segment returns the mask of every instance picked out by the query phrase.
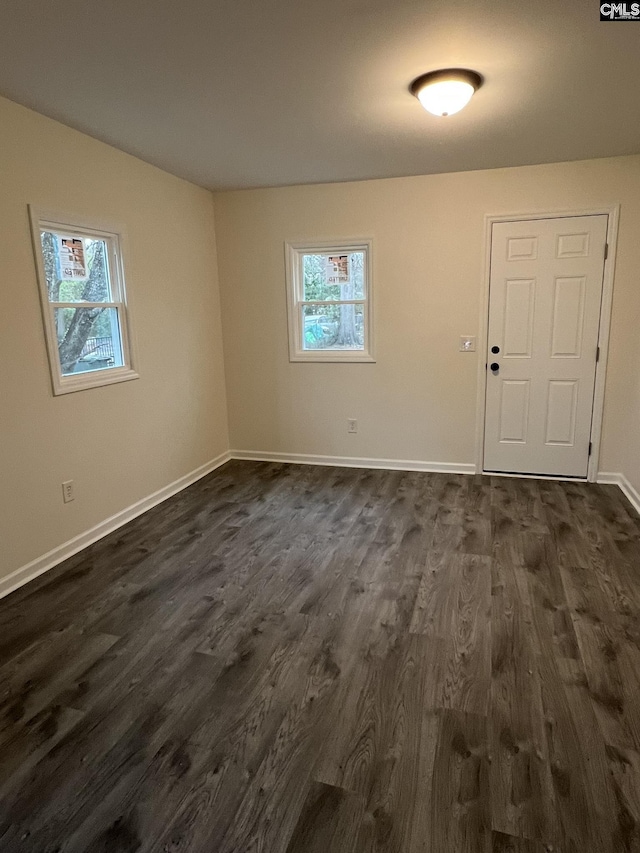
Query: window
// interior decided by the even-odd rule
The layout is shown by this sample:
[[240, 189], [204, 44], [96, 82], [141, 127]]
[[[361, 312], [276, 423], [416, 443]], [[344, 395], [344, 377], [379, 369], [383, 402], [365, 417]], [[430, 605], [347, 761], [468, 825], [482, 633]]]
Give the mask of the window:
[[373, 362], [372, 296], [371, 291], [371, 240], [359, 240], [350, 242], [286, 244], [290, 361], [340, 362]]
[[54, 395], [136, 378], [131, 361], [119, 234], [71, 222], [65, 218], [47, 216], [30, 207], [31, 226]]

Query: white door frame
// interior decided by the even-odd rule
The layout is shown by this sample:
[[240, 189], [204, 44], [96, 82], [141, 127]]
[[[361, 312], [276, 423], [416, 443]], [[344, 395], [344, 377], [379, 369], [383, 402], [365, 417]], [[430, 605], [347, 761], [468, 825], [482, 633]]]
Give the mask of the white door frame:
[[[600, 356], [596, 368], [591, 434], [592, 450], [588, 465], [587, 482], [595, 482], [597, 478], [604, 404], [605, 381], [608, 355], [619, 215], [620, 204], [610, 204], [591, 209], [552, 211], [548, 210], [522, 213], [500, 214], [484, 214], [484, 250], [478, 345], [479, 358], [478, 363], [476, 443], [476, 472], [484, 472], [484, 441], [487, 370], [487, 360], [490, 286], [492, 227], [494, 223], [538, 219], [549, 219], [604, 214], [608, 216], [607, 239], [608, 255], [605, 261], [598, 342]], [[516, 474], [512, 476], [527, 476]]]

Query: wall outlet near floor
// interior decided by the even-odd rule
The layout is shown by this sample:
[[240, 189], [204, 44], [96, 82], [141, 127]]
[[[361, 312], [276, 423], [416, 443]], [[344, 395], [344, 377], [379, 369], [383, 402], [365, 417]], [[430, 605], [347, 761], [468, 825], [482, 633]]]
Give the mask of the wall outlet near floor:
[[460, 341], [459, 350], [462, 352], [476, 352], [476, 336], [461, 336]]
[[351, 434], [356, 434], [358, 431], [358, 423], [356, 419], [347, 419], [347, 432]]
[[66, 503], [73, 501], [75, 497], [74, 492], [74, 480], [70, 480], [62, 483], [63, 501]]

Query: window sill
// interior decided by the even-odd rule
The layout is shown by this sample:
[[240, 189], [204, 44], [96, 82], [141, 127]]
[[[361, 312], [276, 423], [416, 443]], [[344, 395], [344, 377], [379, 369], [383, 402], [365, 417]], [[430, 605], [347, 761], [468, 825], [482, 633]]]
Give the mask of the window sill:
[[55, 397], [57, 396], [78, 391], [110, 385], [139, 378], [139, 374], [135, 371], [129, 368], [114, 368], [108, 371], [98, 371], [79, 374], [76, 376], [59, 379], [55, 382], [53, 392]]
[[310, 352], [296, 353], [290, 356], [289, 361], [293, 363], [307, 362], [324, 363], [375, 363], [377, 359], [372, 355], [367, 353], [349, 352], [342, 351], [333, 353], [325, 352]]

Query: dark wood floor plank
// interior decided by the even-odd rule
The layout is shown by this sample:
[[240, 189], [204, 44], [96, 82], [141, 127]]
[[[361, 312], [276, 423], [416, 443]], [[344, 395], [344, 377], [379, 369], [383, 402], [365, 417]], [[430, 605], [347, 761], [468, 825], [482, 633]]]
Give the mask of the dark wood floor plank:
[[434, 851], [453, 850], [463, 853], [489, 853], [491, 842], [491, 814], [490, 810], [488, 736], [486, 718], [457, 711], [446, 710], [441, 713], [432, 784], [430, 849]]
[[525, 570], [529, 591], [529, 595], [536, 620], [539, 635], [550, 640], [550, 645], [545, 644], [545, 649], [556, 657], [564, 659], [579, 660], [579, 651], [571, 612], [563, 584], [554, 534], [543, 536], [525, 536], [517, 537], [520, 547], [516, 565]]
[[441, 647], [439, 683], [442, 689], [435, 700], [437, 707], [455, 708], [481, 714], [487, 712], [490, 684], [491, 628], [489, 615], [491, 592], [491, 562], [489, 558], [459, 552], [455, 549], [454, 553], [430, 551], [420, 583], [410, 626], [410, 632], [433, 638]]
[[252, 777], [246, 792], [228, 829], [222, 834], [214, 831], [208, 844], [221, 853], [231, 853], [240, 850], [255, 850], [286, 851], [287, 842], [295, 828], [299, 814], [303, 806], [306, 783], [310, 779], [314, 758], [318, 755], [327, 732], [328, 720], [327, 709], [336, 688], [340, 670], [333, 658], [330, 646], [324, 646], [312, 662], [301, 694], [289, 707], [270, 749]]
[[551, 848], [539, 842], [513, 836], [498, 832], [492, 832], [492, 840], [491, 853], [549, 853]]
[[[134, 787], [168, 732], [179, 731], [190, 699], [201, 691], [213, 680], [207, 677], [206, 667], [213, 667], [213, 662], [205, 656], [198, 656], [165, 646], [163, 657], [156, 648], [139, 659], [139, 666], [131, 668], [123, 682], [113, 682], [111, 691], [102, 689], [70, 736], [65, 736], [24, 781], [22, 788], [15, 789], [7, 799], [11, 838], [28, 828], [33, 845], [44, 847], [58, 835], [72, 834], [77, 827], [88, 820], [96, 805], [110, 799], [114, 788], [119, 789], [123, 798], [127, 796], [127, 786]], [[32, 814], [30, 804], [34, 798], [43, 803], [36, 817]], [[175, 711], [167, 697], [179, 696], [182, 705]]]
[[430, 641], [425, 637], [414, 635], [405, 640], [397, 669], [394, 674], [387, 674], [392, 689], [385, 699], [379, 749], [372, 762], [374, 771], [370, 785], [357, 850], [365, 849], [375, 853], [391, 853], [400, 849], [406, 853], [421, 853], [430, 833], [430, 816], [425, 804], [431, 801], [434, 762], [439, 721], [435, 712], [428, 713], [422, 704], [428, 692], [431, 673], [429, 649]]
[[545, 716], [546, 741], [553, 782], [556, 808], [555, 842], [562, 848], [589, 849], [590, 845], [604, 853], [612, 852], [617, 820], [615, 803], [608, 770], [605, 747], [588, 692], [581, 658], [559, 654], [567, 644], [559, 642], [554, 632], [555, 624], [551, 615], [555, 606], [541, 595], [540, 576], [529, 575], [535, 638], [539, 652], [537, 661]]
[[640, 853], [640, 518], [615, 487], [553, 481], [232, 461], [0, 602], [0, 848], [3, 853], [258, 853], [435, 853], [469, 851]]
[[364, 797], [321, 783], [313, 782], [310, 787], [292, 837], [286, 849], [286, 853], [355, 853], [357, 840], [364, 812]]
[[491, 677], [491, 624], [490, 617], [491, 595], [491, 559], [470, 554], [456, 555], [459, 580], [453, 611], [452, 631], [446, 645], [442, 699], [442, 707], [486, 715], [488, 711]]
[[125, 774], [114, 779], [111, 787], [83, 820], [76, 821], [75, 826], [69, 830], [64, 846], [65, 853], [111, 853], [115, 851], [141, 850], [168, 813], [176, 808], [183, 791], [182, 780], [190, 765], [190, 755], [183, 743], [168, 741], [156, 753], [141, 773]]
[[454, 631], [455, 610], [460, 580], [459, 573], [463, 565], [451, 552], [431, 549], [427, 553], [425, 569], [420, 583], [410, 629], [412, 633], [422, 634], [433, 638], [448, 639]]
[[[55, 848], [56, 842], [61, 846], [77, 827], [103, 800], [116, 783], [133, 784], [141, 770], [141, 759], [149, 741], [163, 722], [162, 714], [157, 707], [147, 707], [138, 711], [136, 720], [131, 725], [131, 718], [116, 712], [110, 720], [99, 723], [86, 715], [47, 754], [27, 777], [23, 789], [12, 790], [5, 799], [7, 806], [0, 829], [0, 839], [7, 850], [20, 849], [17, 839], [28, 838], [27, 849], [35, 851]], [[34, 812], [36, 801], [40, 807]]]
[[59, 696], [73, 686], [96, 661], [100, 660], [109, 649], [120, 639], [116, 636], [104, 634], [84, 635], [68, 634], [63, 645], [45, 640], [38, 649], [39, 655], [32, 655], [29, 661], [23, 660], [21, 665], [9, 677], [8, 673], [3, 677], [2, 696], [0, 703], [0, 743], [11, 734], [11, 730], [17, 723], [25, 723], [49, 705], [59, 701]]
[[153, 757], [147, 752], [140, 772], [132, 782], [135, 798], [123, 797], [124, 791], [117, 783], [106, 795], [101, 804], [98, 819], [94, 813], [73, 833], [79, 850], [93, 838], [98, 845], [110, 837], [113, 826], [134, 828], [144, 850], [164, 849], [165, 844], [173, 850], [191, 850], [207, 843], [213, 832], [222, 837], [240, 804], [252, 777], [273, 743], [311, 661], [293, 653], [295, 645], [291, 636], [289, 646], [282, 645], [267, 663], [255, 656], [237, 662], [216, 681], [214, 660], [209, 656], [196, 653], [162, 707], [164, 716], [175, 721], [170, 728], [162, 727], [163, 739], [156, 732], [155, 743], [165, 740]]
[[608, 622], [600, 621], [595, 624], [578, 615], [574, 620], [586, 678], [586, 685], [606, 743], [615, 746], [640, 750], [640, 650], [625, 640], [625, 632], [613, 619]]
[[446, 505], [440, 505], [434, 520], [431, 550], [437, 553], [444, 553], [451, 555], [462, 550], [462, 545], [464, 537], [464, 522], [465, 516], [463, 507], [453, 508]]
[[[395, 699], [394, 690], [396, 675], [401, 666], [403, 645], [392, 626], [387, 625], [386, 630], [364, 631], [358, 639], [352, 638], [355, 653], [347, 667], [331, 713], [335, 724], [330, 728], [315, 771], [315, 779], [368, 797], [376, 764], [384, 748], [386, 718], [385, 713]], [[384, 620], [384, 589], [377, 585], [361, 596], [379, 627]]]
[[505, 834], [551, 844], [555, 836], [554, 819], [555, 798], [545, 734], [545, 720], [537, 661], [537, 650], [532, 633], [532, 616], [527, 584], [522, 582], [522, 569], [495, 560], [493, 566], [492, 611], [492, 665], [491, 698], [488, 721], [491, 757], [490, 782], [493, 829]]
[[0, 757], [0, 797], [4, 797], [24, 783], [29, 774], [36, 773], [38, 767], [59, 742], [69, 734], [83, 719], [84, 714], [78, 710], [57, 705], [53, 705], [41, 711], [13, 731], [11, 739], [4, 745]]
[[491, 487], [490, 492], [490, 502], [492, 507], [499, 515], [508, 517], [522, 526], [531, 529], [545, 529], [547, 522], [546, 510], [549, 503], [544, 499], [547, 494], [545, 487], [545, 481], [494, 476], [490, 478]]

